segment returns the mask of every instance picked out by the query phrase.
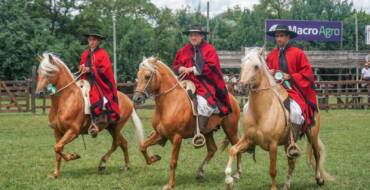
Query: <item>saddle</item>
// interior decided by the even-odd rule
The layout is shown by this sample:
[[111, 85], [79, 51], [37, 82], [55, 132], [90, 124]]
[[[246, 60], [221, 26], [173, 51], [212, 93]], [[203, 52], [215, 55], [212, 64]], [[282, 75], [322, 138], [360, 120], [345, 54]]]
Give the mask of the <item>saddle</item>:
[[90, 115], [91, 114], [90, 105], [91, 107], [89, 96], [89, 92], [91, 87], [90, 86], [89, 82], [86, 80], [80, 79], [82, 80], [78, 80], [76, 83], [80, 89], [84, 100], [84, 112], [86, 115]]
[[195, 85], [192, 81], [188, 80], [182, 80], [184, 81], [180, 81], [180, 85], [183, 89], [184, 88], [188, 95], [188, 97], [191, 103], [193, 114], [195, 116], [199, 115], [198, 114], [197, 112], [196, 95], [196, 89]]

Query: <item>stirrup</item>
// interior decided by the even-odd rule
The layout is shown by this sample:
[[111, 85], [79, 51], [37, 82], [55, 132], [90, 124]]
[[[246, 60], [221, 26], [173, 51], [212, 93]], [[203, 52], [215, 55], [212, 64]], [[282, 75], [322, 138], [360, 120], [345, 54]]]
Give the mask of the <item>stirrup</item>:
[[96, 124], [92, 122], [88, 130], [88, 133], [91, 137], [96, 138], [98, 134], [99, 130], [98, 126], [94, 125]]
[[204, 135], [200, 133], [198, 134], [197, 134], [193, 137], [192, 142], [193, 146], [196, 148], [200, 148], [204, 146], [206, 141]]

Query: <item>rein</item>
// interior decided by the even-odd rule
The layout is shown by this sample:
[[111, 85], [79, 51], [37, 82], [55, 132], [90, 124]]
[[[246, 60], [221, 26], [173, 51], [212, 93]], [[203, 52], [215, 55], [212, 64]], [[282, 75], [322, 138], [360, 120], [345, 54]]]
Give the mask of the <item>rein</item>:
[[80, 72], [79, 70], [80, 74], [76, 77], [69, 83], [68, 84], [57, 91], [56, 94], [59, 93], [70, 86], [74, 83], [84, 74], [86, 73], [84, 72]]
[[277, 85], [271, 85], [267, 87], [261, 88], [256, 88], [258, 89], [249, 87], [248, 89], [252, 92], [258, 93], [258, 92], [272, 89], [273, 87], [277, 87], [277, 86], [282, 84], [282, 82], [279, 83], [275, 84]]
[[[153, 97], [156, 98], [162, 95], [164, 95], [174, 90], [176, 87], [180, 85], [180, 82], [179, 84], [178, 80], [181, 81], [185, 78], [187, 74], [185, 73], [181, 73], [183, 74], [180, 74], [178, 79], [175, 85], [172, 87], [163, 92], [161, 92], [157, 94], [152, 94]], [[143, 90], [135, 90], [135, 92], [139, 92], [145, 94], [146, 97], [149, 97], [149, 93], [147, 93], [147, 87], [149, 86], [152, 81], [152, 80], [154, 77], [155, 72], [152, 72], [150, 78], [146, 84]]]

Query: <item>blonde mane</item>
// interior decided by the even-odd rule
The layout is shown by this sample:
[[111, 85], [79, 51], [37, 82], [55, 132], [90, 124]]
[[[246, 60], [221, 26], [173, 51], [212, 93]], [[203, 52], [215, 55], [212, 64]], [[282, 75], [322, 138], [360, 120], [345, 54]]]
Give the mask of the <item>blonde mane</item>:
[[273, 87], [277, 86], [277, 84], [275, 80], [271, 74], [268, 67], [264, 57], [263, 56], [263, 52], [261, 55], [260, 48], [254, 48], [243, 58], [242, 59], [242, 64], [247, 64], [247, 60], [249, 60], [253, 63], [255, 63], [262, 69], [264, 73], [267, 77], [270, 85]]
[[143, 58], [142, 64], [141, 62], [140, 64], [140, 68], [146, 68], [152, 72], [157, 72], [158, 70], [158, 66], [161, 66], [165, 68], [173, 77], [177, 79], [177, 75], [175, 75], [175, 74], [170, 67], [169, 67], [164, 63], [156, 57], [153, 56], [148, 58]]
[[53, 76], [56, 72], [60, 71], [59, 70], [58, 66], [52, 63], [51, 62], [49, 58], [49, 54], [55, 62], [64, 66], [72, 78], [74, 78], [74, 76], [70, 70], [64, 62], [57, 56], [52, 53], [43, 53], [42, 59], [39, 66], [39, 69], [38, 69], [41, 74], [48, 76]]

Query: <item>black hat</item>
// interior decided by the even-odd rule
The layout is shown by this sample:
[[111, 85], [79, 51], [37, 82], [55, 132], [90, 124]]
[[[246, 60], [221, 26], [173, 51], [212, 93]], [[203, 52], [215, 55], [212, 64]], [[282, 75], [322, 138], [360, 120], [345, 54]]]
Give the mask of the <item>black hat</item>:
[[296, 32], [289, 30], [289, 27], [285, 25], [276, 25], [276, 27], [272, 26], [270, 29], [270, 31], [266, 32], [266, 34], [272, 37], [275, 37], [276, 32], [281, 32], [285, 33], [290, 36], [291, 39], [296, 37], [299, 35]]
[[183, 34], [188, 35], [191, 33], [200, 33], [202, 35], [207, 35], [208, 33], [207, 31], [203, 31], [200, 26], [196, 25], [191, 26], [188, 30], [187, 30], [183, 32]]
[[100, 38], [102, 40], [106, 38], [105, 36], [101, 34], [97, 31], [95, 30], [93, 30], [89, 32], [84, 34], [85, 38], [86, 37], [92, 36]]

